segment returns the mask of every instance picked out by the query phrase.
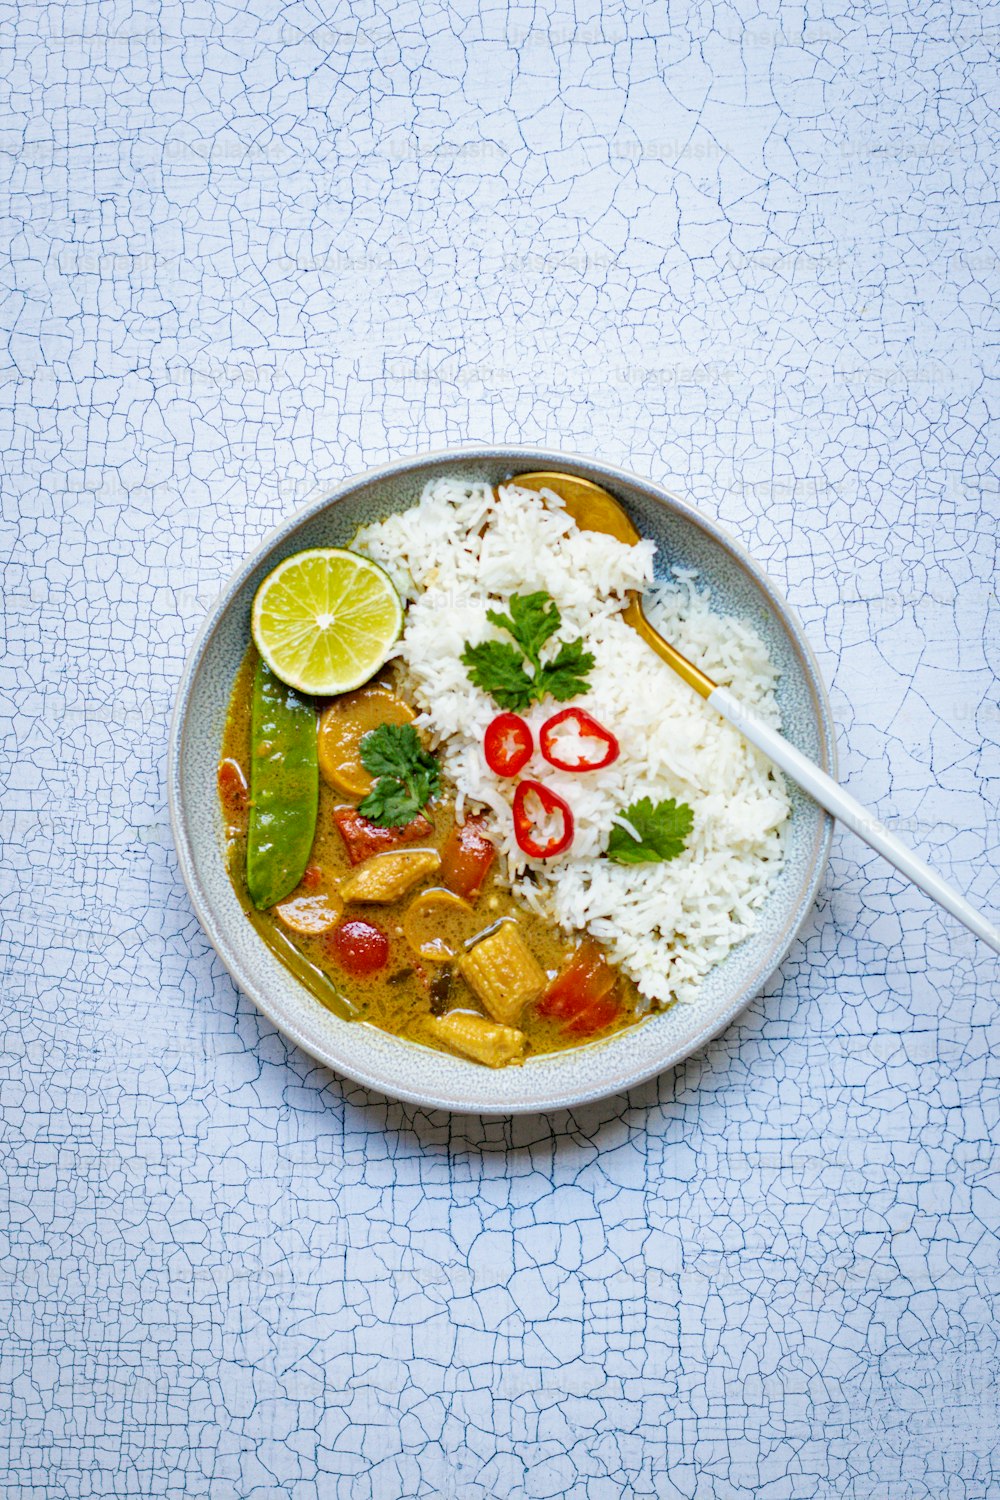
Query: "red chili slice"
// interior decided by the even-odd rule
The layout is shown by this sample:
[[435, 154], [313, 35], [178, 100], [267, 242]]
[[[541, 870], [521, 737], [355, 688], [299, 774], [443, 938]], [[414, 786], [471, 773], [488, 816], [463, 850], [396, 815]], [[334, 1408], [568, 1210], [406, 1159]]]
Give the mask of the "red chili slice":
[[[541, 753], [548, 762], [558, 769], [573, 772], [585, 772], [604, 768], [614, 762], [620, 754], [620, 746], [616, 737], [582, 708], [570, 707], [555, 714], [543, 724], [539, 738]], [[589, 746], [578, 746], [573, 757], [560, 748], [560, 729], [571, 728], [580, 739], [592, 742]]]
[[488, 767], [498, 776], [511, 777], [517, 775], [531, 758], [534, 746], [530, 727], [519, 715], [509, 712], [505, 712], [495, 717], [486, 730], [484, 738], [484, 754]]
[[[573, 815], [569, 806], [563, 799], [540, 782], [527, 779], [519, 783], [515, 794], [513, 808], [515, 835], [519, 847], [532, 858], [544, 859], [554, 857], [566, 850], [572, 841], [574, 829]], [[540, 825], [552, 817], [560, 819], [558, 827], [550, 832]]]

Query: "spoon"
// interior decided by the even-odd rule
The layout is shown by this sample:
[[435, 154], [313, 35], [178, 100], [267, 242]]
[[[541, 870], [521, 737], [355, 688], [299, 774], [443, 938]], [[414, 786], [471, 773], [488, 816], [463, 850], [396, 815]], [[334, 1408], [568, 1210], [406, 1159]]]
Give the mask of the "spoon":
[[[657, 632], [645, 616], [638, 591], [631, 591], [622, 617], [683, 680], [827, 810], [872, 847], [905, 876], [999, 954], [1000, 931], [824, 771], [764, 721], [727, 688], [718, 685]], [[641, 539], [621, 505], [607, 492], [591, 482], [565, 473], [540, 471], [518, 475], [509, 482], [534, 490], [548, 489], [556, 494], [580, 529], [606, 533], [630, 546]]]

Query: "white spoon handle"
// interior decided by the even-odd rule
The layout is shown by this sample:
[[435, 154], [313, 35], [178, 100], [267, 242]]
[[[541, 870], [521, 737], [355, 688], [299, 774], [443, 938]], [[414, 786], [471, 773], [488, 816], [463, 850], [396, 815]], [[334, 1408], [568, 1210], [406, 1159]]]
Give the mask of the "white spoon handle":
[[904, 875], [999, 954], [1000, 950], [1000, 929], [979, 913], [956, 891], [828, 775], [772, 728], [725, 687], [715, 687], [706, 700], [749, 740], [801, 786], [822, 806], [883, 856]]

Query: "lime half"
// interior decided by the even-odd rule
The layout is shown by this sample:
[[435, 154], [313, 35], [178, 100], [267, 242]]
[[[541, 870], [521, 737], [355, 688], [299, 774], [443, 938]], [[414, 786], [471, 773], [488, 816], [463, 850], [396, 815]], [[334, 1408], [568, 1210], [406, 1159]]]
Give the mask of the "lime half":
[[368, 559], [347, 549], [327, 548], [303, 551], [286, 559], [267, 576], [257, 591], [252, 607], [251, 630], [257, 649], [273, 673], [286, 684], [308, 695], [327, 696], [352, 690], [370, 679], [386, 660], [402, 629], [403, 609], [398, 595], [386, 571]]

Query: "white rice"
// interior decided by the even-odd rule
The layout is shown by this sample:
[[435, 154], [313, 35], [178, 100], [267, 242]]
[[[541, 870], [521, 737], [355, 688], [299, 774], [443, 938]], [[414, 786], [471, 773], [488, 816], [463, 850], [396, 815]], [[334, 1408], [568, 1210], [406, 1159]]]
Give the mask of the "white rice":
[[[744, 622], [714, 613], [692, 574], [675, 569], [671, 580], [652, 585], [654, 544], [646, 539], [631, 548], [607, 536], [579, 531], [552, 493], [439, 479], [427, 486], [417, 506], [361, 531], [353, 544], [387, 568], [409, 605], [399, 651], [414, 700], [457, 791], [459, 816], [468, 808], [487, 807], [508, 878], [519, 900], [569, 930], [589, 930], [651, 1001], [690, 1000], [707, 970], [750, 933], [782, 863], [782, 830], [790, 811], [784, 785], [771, 765], [667, 667], [620, 618], [627, 589], [645, 586], [647, 614], [662, 633], [718, 682], [733, 687], [776, 728], [780, 723], [774, 692], [777, 675], [759, 635]], [[465, 643], [508, 638], [486, 620], [486, 609], [506, 609], [509, 595], [547, 589], [563, 616], [555, 642], [581, 637], [596, 659], [585, 693], [574, 701], [617, 735], [622, 754], [605, 770], [580, 774], [558, 772], [537, 753], [521, 774], [542, 781], [570, 803], [576, 830], [570, 850], [553, 861], [528, 860], [515, 842], [511, 806], [516, 782], [493, 775], [482, 754], [484, 730], [499, 711], [491, 696], [472, 685], [460, 657]], [[621, 810], [646, 795], [655, 802], [672, 797], [691, 805], [695, 821], [684, 852], [671, 862], [623, 866], [601, 857]], [[565, 705], [549, 699], [523, 713], [536, 738], [543, 722]]]

